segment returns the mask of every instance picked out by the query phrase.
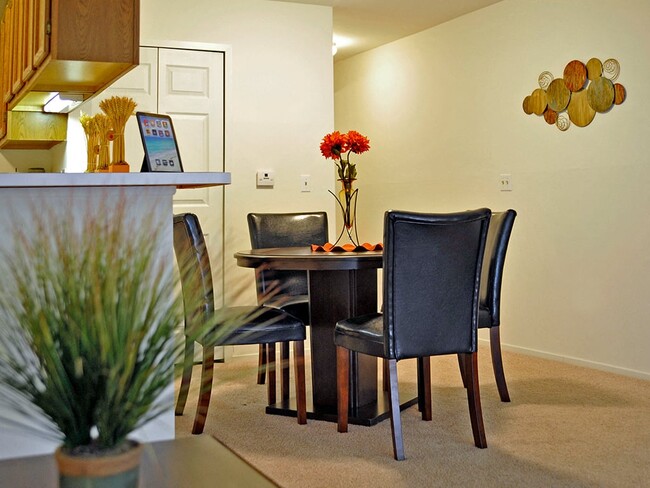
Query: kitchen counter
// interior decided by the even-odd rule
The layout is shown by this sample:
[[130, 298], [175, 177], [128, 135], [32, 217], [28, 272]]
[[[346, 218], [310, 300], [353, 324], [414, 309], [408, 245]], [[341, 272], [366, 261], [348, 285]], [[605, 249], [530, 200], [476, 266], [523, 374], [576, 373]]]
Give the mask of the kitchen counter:
[[[48, 225], [57, 226], [60, 222], [72, 219], [79, 221], [88, 218], [112, 218], [112, 209], [126, 204], [128, 224], [133, 230], [131, 235], [137, 236], [138, 232], [152, 227], [163, 229], [156, 241], [156, 260], [170, 272], [174, 272], [175, 260], [173, 249], [173, 198], [177, 189], [227, 185], [231, 180], [230, 173], [214, 172], [180, 173], [0, 173], [0, 251], [10, 253], [16, 243], [15, 235], [19, 231], [28, 235], [36, 230], [35, 216], [42, 216]], [[51, 454], [58, 445], [58, 441], [41, 438], [30, 433], [29, 429], [10, 428], [0, 424], [0, 459], [5, 459], [46, 454]], [[136, 431], [136, 438], [144, 443], [173, 439], [175, 435], [173, 405], [169, 401], [169, 406], [162, 415]], [[165, 394], [173, 400], [173, 376], [170, 370], [169, 388]], [[2, 282], [3, 287], [12, 287], [11, 283]]]
[[31, 188], [54, 187], [114, 187], [137, 186], [169, 186], [179, 188], [197, 188], [209, 186], [226, 185], [231, 183], [230, 173], [213, 172], [153, 173], [134, 173], [0, 173], [0, 188]]

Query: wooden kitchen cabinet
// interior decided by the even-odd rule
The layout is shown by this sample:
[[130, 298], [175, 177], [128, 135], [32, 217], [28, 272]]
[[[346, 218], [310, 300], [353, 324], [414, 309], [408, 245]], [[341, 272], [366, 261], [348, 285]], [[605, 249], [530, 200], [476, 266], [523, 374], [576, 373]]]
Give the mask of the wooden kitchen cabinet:
[[[6, 112], [41, 111], [44, 104], [55, 92], [79, 95], [85, 100], [101, 91], [139, 63], [139, 0], [7, 0], [0, 28], [2, 75], [0, 81], [2, 96], [0, 100], [0, 148], [29, 147], [28, 140], [14, 141], [8, 137], [12, 134], [25, 134], [24, 130], [12, 130], [6, 126], [13, 120], [24, 120], [24, 117], [5, 117]], [[43, 142], [35, 142], [34, 147], [43, 147]]]
[[13, 72], [12, 59], [11, 55], [13, 46], [11, 33], [13, 28], [13, 13], [7, 5], [5, 14], [0, 21], [0, 64], [1, 68], [0, 75], [0, 140], [5, 137], [7, 126], [7, 116], [6, 116], [7, 102], [12, 98], [11, 87], [11, 80]]

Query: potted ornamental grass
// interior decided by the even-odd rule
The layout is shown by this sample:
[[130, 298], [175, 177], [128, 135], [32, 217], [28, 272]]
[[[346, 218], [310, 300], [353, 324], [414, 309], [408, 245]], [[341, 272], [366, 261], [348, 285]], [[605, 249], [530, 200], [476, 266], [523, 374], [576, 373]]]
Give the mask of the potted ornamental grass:
[[[96, 486], [137, 487], [141, 445], [128, 437], [132, 432], [171, 408], [174, 365], [183, 355], [183, 346], [175, 338], [175, 331], [183, 322], [183, 306], [178, 278], [169, 262], [170, 249], [161, 253], [160, 243], [172, 242], [161, 238], [161, 232], [171, 232], [171, 215], [169, 226], [133, 230], [125, 204], [106, 213], [103, 208], [87, 212], [84, 219], [59, 218], [42, 211], [33, 211], [33, 225], [28, 232], [19, 226], [14, 226], [15, 246], [5, 249], [0, 264], [3, 282], [0, 298], [0, 423], [61, 442], [56, 454], [61, 486]], [[194, 332], [197, 336], [219, 325], [223, 334], [246, 318], [216, 313], [213, 322]], [[181, 274], [185, 265], [179, 262]]]

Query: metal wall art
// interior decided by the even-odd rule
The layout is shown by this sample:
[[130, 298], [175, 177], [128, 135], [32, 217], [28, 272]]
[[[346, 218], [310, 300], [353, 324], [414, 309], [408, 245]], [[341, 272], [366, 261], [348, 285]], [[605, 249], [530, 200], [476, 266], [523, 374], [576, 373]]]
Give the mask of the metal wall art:
[[526, 114], [534, 114], [540, 116], [550, 125], [556, 125], [559, 130], [564, 131], [568, 129], [572, 123], [577, 126], [584, 127], [590, 124], [597, 113], [606, 113], [615, 105], [621, 104], [626, 99], [626, 89], [619, 83], [614, 83], [620, 74], [620, 66], [617, 60], [609, 59], [603, 62], [596, 58], [592, 58], [585, 64], [578, 60], [573, 60], [566, 65], [562, 78], [556, 78], [548, 71], [542, 72], [538, 78], [539, 88], [535, 89], [531, 95], [525, 97], [523, 104], [523, 109]]

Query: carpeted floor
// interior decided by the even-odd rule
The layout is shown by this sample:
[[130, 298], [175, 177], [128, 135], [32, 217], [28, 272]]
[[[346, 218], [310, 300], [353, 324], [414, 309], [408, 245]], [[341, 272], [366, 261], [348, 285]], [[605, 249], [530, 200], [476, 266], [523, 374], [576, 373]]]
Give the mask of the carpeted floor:
[[[487, 348], [481, 348], [479, 361], [482, 401], [488, 448], [483, 450], [474, 448], [466, 398], [454, 356], [432, 358], [433, 422], [422, 422], [416, 406], [402, 412], [406, 460], [398, 463], [392, 459], [390, 424], [387, 420], [373, 427], [351, 426], [348, 434], [338, 434], [334, 423], [315, 421], [301, 427], [291, 418], [265, 415], [266, 387], [255, 384], [256, 358], [252, 357], [215, 365], [215, 386], [204, 435], [215, 436], [283, 487], [435, 487], [466, 486], [497, 487], [615, 487], [650, 486], [650, 382], [528, 356], [504, 352], [504, 362], [512, 403], [500, 403]], [[200, 369], [197, 365], [185, 415], [176, 419], [176, 437], [189, 436], [194, 413]], [[398, 362], [400, 384], [415, 391], [415, 361]]]

